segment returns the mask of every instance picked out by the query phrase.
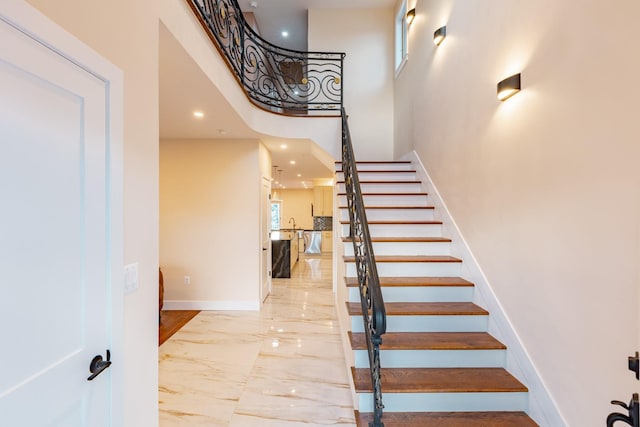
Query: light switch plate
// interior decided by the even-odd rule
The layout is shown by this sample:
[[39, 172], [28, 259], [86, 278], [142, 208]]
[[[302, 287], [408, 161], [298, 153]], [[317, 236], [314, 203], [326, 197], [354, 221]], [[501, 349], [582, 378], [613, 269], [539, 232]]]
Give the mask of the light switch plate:
[[138, 289], [139, 285], [139, 267], [137, 262], [131, 264], [125, 265], [124, 270], [124, 294], [131, 293]]

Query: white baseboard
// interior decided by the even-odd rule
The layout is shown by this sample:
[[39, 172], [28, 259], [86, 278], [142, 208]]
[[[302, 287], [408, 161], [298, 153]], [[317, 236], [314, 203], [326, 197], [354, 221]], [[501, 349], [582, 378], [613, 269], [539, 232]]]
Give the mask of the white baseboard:
[[213, 311], [260, 311], [260, 302], [242, 301], [204, 301], [182, 300], [165, 300], [163, 306], [163, 310], [190, 310]]
[[475, 283], [474, 302], [490, 312], [489, 332], [507, 346], [507, 370], [529, 388], [529, 416], [541, 426], [546, 427], [564, 427], [568, 425], [562, 416], [555, 401], [549, 392], [528, 353], [493, 290], [488, 280], [471, 251], [424, 166], [414, 150], [399, 160], [411, 160], [417, 171], [417, 178], [422, 181], [424, 190], [428, 192], [435, 209], [437, 219], [443, 221], [443, 235], [452, 239], [452, 255], [463, 259], [463, 277]]

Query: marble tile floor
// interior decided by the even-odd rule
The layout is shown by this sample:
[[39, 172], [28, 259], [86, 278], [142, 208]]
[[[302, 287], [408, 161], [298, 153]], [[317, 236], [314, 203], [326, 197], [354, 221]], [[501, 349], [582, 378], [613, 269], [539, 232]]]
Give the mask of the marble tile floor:
[[334, 304], [331, 279], [331, 255], [301, 255], [300, 262], [295, 266], [290, 279], [273, 279], [272, 292], [260, 312], [202, 312], [159, 348], [159, 402], [161, 427], [187, 426], [264, 427], [355, 426], [352, 401]]

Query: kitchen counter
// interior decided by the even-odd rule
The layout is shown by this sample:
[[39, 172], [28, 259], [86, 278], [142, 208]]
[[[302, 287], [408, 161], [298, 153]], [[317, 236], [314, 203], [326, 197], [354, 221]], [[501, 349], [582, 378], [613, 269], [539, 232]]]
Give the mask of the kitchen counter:
[[295, 238], [293, 237], [297, 238], [297, 233], [293, 231], [285, 230], [282, 230], [278, 231], [272, 231], [271, 234], [271, 241], [291, 240]]
[[298, 235], [297, 231], [289, 231], [282, 230], [271, 232], [272, 260], [272, 278], [291, 278], [291, 272], [299, 258], [298, 251]]

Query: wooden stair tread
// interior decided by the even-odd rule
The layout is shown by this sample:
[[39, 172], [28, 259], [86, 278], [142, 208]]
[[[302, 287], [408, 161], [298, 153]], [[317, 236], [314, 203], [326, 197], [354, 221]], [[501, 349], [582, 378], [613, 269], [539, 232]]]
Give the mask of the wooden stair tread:
[[[382, 169], [378, 170], [374, 169], [367, 169], [365, 170], [357, 170], [358, 174], [367, 173], [380, 173], [385, 174], [406, 173], [415, 174], [417, 171], [414, 169]], [[339, 169], [335, 171], [335, 174], [338, 174], [343, 173], [343, 169]]]
[[[474, 286], [473, 283], [459, 277], [379, 277], [380, 286], [460, 286], [467, 287]], [[358, 287], [359, 285], [357, 277], [347, 277], [344, 279], [347, 287]]]
[[[435, 220], [376, 220], [367, 221], [369, 225], [373, 224], [380, 225], [441, 225], [443, 221]], [[350, 224], [350, 221], [345, 220], [341, 220], [339, 224], [346, 225]]]
[[[394, 315], [488, 315], [488, 312], [482, 308], [470, 302], [389, 302], [384, 304], [387, 316]], [[361, 306], [360, 302], [347, 302], [348, 315], [362, 315]]]
[[[383, 368], [381, 370], [381, 386], [385, 393], [436, 393], [511, 392], [527, 392], [528, 390], [522, 383], [502, 368]], [[371, 392], [372, 388], [370, 372], [369, 368], [357, 368], [351, 367], [356, 392]]]
[[[381, 350], [505, 350], [506, 346], [489, 334], [485, 332], [390, 332], [382, 335], [382, 341]], [[349, 334], [352, 350], [366, 350], [366, 342], [364, 333], [354, 333], [349, 330]]]
[[[411, 242], [409, 243], [417, 242], [422, 243], [441, 242], [450, 243], [452, 240], [448, 238], [440, 237], [372, 237], [371, 240], [373, 242], [395, 242], [404, 243]], [[353, 241], [353, 237], [343, 237], [342, 240], [344, 242], [349, 242]]]
[[[360, 184], [417, 184], [421, 184], [422, 181], [416, 180], [359, 180]], [[345, 184], [345, 181], [338, 181], [335, 183], [340, 184]]]
[[[410, 161], [404, 160], [406, 161], [399, 160], [395, 161], [391, 160], [381, 160], [377, 161], [356, 161], [356, 165], [361, 164], [409, 164], [412, 162]], [[343, 161], [335, 161], [334, 163], [337, 165], [341, 165]]]
[[[433, 262], [456, 263], [462, 262], [462, 260], [455, 257], [444, 255], [411, 255], [407, 256], [403, 255], [385, 255], [383, 256], [375, 256], [376, 263], [395, 262]], [[346, 262], [355, 262], [355, 256], [344, 256], [343, 259]]]
[[[362, 195], [365, 196], [421, 196], [428, 196], [428, 193], [424, 192], [368, 192], [363, 192]], [[346, 192], [344, 192], [336, 194], [339, 196], [346, 196]]]
[[[441, 225], [442, 221], [432, 220], [428, 210], [434, 210], [435, 206], [419, 206], [421, 201], [426, 205], [428, 199], [409, 199], [405, 197], [421, 197], [430, 195], [422, 188], [410, 186], [423, 183], [412, 166], [403, 166], [412, 170], [405, 170], [399, 165], [412, 162], [375, 162], [358, 162], [356, 167], [362, 178], [361, 185], [370, 185], [370, 190], [362, 193], [374, 206], [364, 206], [367, 210], [384, 219], [367, 221], [370, 225], [381, 226], [422, 226]], [[527, 387], [502, 368], [461, 368], [457, 367], [441, 368], [382, 368], [380, 372], [383, 395], [389, 393], [460, 393], [460, 399], [466, 399], [464, 393], [527, 393]], [[393, 412], [393, 407], [384, 411], [383, 422], [386, 427], [537, 427], [536, 423], [523, 411], [431, 412]], [[487, 332], [390, 332], [382, 336], [381, 351], [425, 350], [430, 351], [504, 351], [507, 347]], [[385, 304], [387, 316], [487, 316], [489, 312], [471, 302], [390, 302]], [[457, 287], [472, 287], [473, 283], [459, 277], [380, 277], [380, 285], [386, 287], [448, 286]], [[461, 259], [443, 255], [388, 255], [375, 257], [377, 263], [461, 263]], [[451, 239], [440, 237], [401, 237], [386, 236], [372, 238], [373, 243], [450, 243]], [[369, 368], [350, 368], [356, 392], [372, 393], [372, 386]], [[353, 350], [366, 351], [365, 334], [348, 331], [349, 339]], [[357, 426], [366, 427], [373, 419], [373, 414], [355, 411]], [[346, 302], [349, 315], [363, 316], [360, 302]], [[336, 162], [337, 184], [346, 185], [341, 162]], [[358, 287], [358, 278], [350, 277], [344, 279], [347, 287]], [[349, 209], [341, 198], [337, 209]], [[355, 262], [355, 256], [344, 256], [344, 262]], [[374, 185], [398, 184], [397, 192], [392, 192], [397, 186], [374, 187]], [[381, 170], [359, 166], [367, 164], [378, 165]], [[354, 237], [340, 237], [347, 244], [354, 241]], [[349, 221], [339, 220], [341, 225], [348, 225]], [[371, 196], [386, 197], [375, 203], [376, 198]], [[426, 408], [413, 407], [414, 411], [420, 411]], [[346, 196], [346, 192], [338, 192], [337, 196]], [[401, 217], [414, 217], [403, 221]], [[402, 174], [392, 176], [387, 173]], [[400, 205], [392, 206], [397, 201]]]
[[[426, 206], [404, 205], [406, 206], [400, 205], [395, 205], [391, 206], [366, 206], [365, 209], [370, 210], [392, 210], [390, 209], [399, 210], [433, 210], [436, 208], [433, 206]], [[340, 205], [342, 206], [338, 206], [339, 209], [348, 209], [348, 206]]]
[[[539, 427], [525, 412], [384, 412], [382, 419], [385, 427], [423, 427], [427, 426], [432, 427]], [[368, 427], [369, 423], [373, 421], [373, 414], [355, 411], [356, 421], [358, 427]]]

